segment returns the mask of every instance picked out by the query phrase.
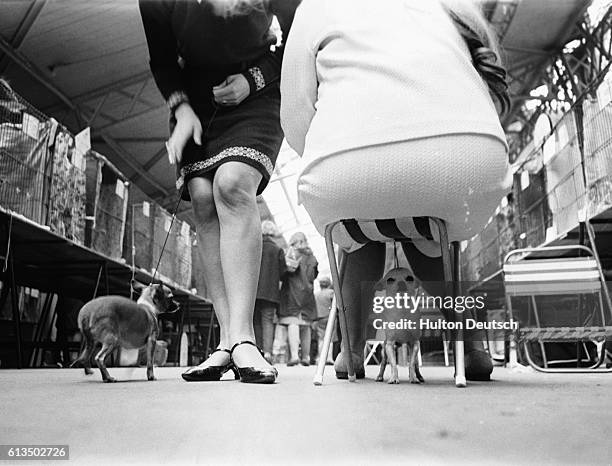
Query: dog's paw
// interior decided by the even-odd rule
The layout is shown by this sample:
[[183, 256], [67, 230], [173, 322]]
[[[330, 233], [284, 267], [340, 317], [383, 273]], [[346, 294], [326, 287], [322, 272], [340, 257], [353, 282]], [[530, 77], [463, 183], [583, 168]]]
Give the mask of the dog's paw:
[[419, 384], [423, 381], [419, 379], [416, 378], [416, 377], [412, 377], [408, 379], [411, 384]]
[[148, 375], [147, 377], [148, 381], [154, 381], [158, 379], [153, 375]]
[[84, 371], [86, 375], [91, 375], [95, 372], [91, 369], [85, 369], [85, 371]]
[[399, 384], [400, 382], [398, 377], [391, 377], [387, 383], [390, 384]]
[[118, 380], [113, 377], [109, 377], [103, 380], [106, 383], [113, 383], [118, 382], [116, 381]]
[[375, 381], [380, 382], [384, 381], [383, 376], [377, 376], [375, 380]]

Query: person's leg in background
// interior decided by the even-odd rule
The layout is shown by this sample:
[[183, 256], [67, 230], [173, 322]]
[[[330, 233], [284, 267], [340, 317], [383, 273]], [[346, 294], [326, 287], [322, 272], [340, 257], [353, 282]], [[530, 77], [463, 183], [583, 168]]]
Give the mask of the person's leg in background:
[[300, 361], [303, 366], [310, 366], [311, 335], [311, 325], [309, 321], [305, 324], [299, 325], [299, 331], [301, 350], [301, 361]]
[[[429, 257], [421, 253], [411, 242], [402, 242], [402, 248], [415, 275], [421, 282], [427, 293], [432, 296], [446, 296], [446, 290], [441, 257]], [[489, 380], [493, 367], [491, 359], [484, 347], [484, 341], [486, 337], [484, 330], [464, 330], [465, 366], [467, 380]], [[471, 310], [465, 310], [464, 319], [473, 319], [477, 316]], [[452, 312], [443, 312], [445, 320], [453, 320]]]
[[268, 362], [272, 363], [273, 360], [272, 356], [274, 335], [274, 320], [276, 311], [276, 307], [271, 303], [265, 302], [265, 306], [260, 308], [260, 314], [261, 318], [260, 322], [262, 342], [261, 347], [264, 352], [264, 357]]
[[[385, 243], [368, 243], [356, 251], [349, 254], [341, 253], [340, 262], [340, 280], [343, 298], [346, 311], [347, 322], [353, 360], [357, 378], [365, 378], [365, 371], [363, 363], [363, 351], [365, 344], [365, 322], [371, 309], [374, 290], [372, 285], [383, 276], [385, 261]], [[335, 369], [337, 378], [348, 378], [347, 368], [344, 361], [346, 356], [342, 351], [335, 360]], [[371, 285], [366, 289], [362, 289], [364, 284]]]
[[287, 363], [288, 366], [296, 366], [299, 362], [299, 355], [300, 333], [300, 329], [298, 323], [292, 323], [287, 326], [288, 340], [289, 351]]
[[316, 364], [316, 360], [318, 359], [319, 350], [318, 352], [319, 344], [317, 328], [317, 323], [318, 322], [314, 321], [310, 323], [311, 336], [310, 359], [310, 364]]
[[289, 357], [287, 348], [288, 344], [287, 326], [279, 323], [277, 323], [274, 332], [274, 338], [273, 342], [272, 351], [274, 362], [279, 363], [284, 363], [288, 362]]

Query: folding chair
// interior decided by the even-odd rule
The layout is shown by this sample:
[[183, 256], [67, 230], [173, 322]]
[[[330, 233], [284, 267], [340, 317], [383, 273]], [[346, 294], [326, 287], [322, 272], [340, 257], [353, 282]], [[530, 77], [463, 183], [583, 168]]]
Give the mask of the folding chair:
[[[505, 256], [503, 266], [506, 300], [509, 316], [512, 317], [512, 297], [529, 297], [529, 309], [536, 326], [518, 328], [518, 345], [522, 344], [526, 358], [531, 367], [542, 372], [591, 372], [601, 365], [605, 357], [605, 340], [612, 336], [612, 306], [602, 270], [595, 254], [587, 247], [579, 245], [519, 249], [512, 251]], [[542, 326], [542, 316], [537, 305], [536, 296], [590, 295], [594, 296], [599, 305], [601, 325], [595, 326], [550, 327]], [[567, 361], [549, 361], [547, 357], [544, 342], [585, 342], [590, 341], [598, 343], [598, 357], [590, 367], [564, 368], [550, 368], [551, 364]], [[538, 342], [543, 364], [536, 363], [530, 351], [529, 342]], [[585, 252], [589, 256], [567, 257], [559, 257], [561, 253], [573, 252]], [[590, 314], [584, 321], [595, 319], [596, 310], [594, 306]], [[606, 316], [604, 306], [604, 297], [609, 311]], [[611, 368], [597, 371], [599, 372], [612, 372]], [[555, 257], [534, 258], [552, 254]], [[535, 255], [532, 260], [527, 255]]]
[[[342, 339], [342, 349], [345, 354], [352, 355], [347, 327], [346, 310], [344, 304], [332, 236], [334, 229], [338, 227], [335, 233], [347, 235], [359, 244], [364, 244], [372, 242], [409, 241], [425, 240], [439, 246], [443, 265], [444, 279], [447, 284], [453, 283], [449, 294], [456, 296], [459, 292], [459, 246], [457, 242], [453, 243], [453, 262], [451, 258], [450, 246], [447, 230], [444, 221], [431, 217], [410, 217], [412, 218], [375, 220], [354, 219], [340, 220], [327, 225], [325, 231], [326, 246], [331, 269], [332, 279], [337, 305], [331, 308], [323, 343], [322, 354], [328, 355], [333, 330], [338, 312]], [[464, 361], [464, 350], [463, 333], [461, 329], [456, 332], [455, 345], [455, 383], [457, 387], [466, 387]], [[320, 357], [313, 383], [317, 386], [322, 385], [325, 366], [325, 358]], [[356, 378], [352, 357], [347, 357], [347, 369], [349, 381], [354, 382]], [[454, 312], [458, 327], [463, 328], [463, 314]]]

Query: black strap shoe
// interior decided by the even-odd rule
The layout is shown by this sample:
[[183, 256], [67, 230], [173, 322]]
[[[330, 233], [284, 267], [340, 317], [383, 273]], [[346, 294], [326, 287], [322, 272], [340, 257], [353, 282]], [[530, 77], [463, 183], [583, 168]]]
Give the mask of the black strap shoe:
[[262, 351], [258, 348], [256, 344], [251, 341], [242, 341], [233, 345], [230, 351], [230, 361], [232, 365], [238, 372], [241, 382], [247, 383], [270, 384], [275, 383], [278, 376], [278, 372], [275, 367], [260, 369], [253, 367], [239, 367], [235, 365], [232, 354], [236, 347], [243, 344], [248, 344], [256, 347], [263, 358], [264, 356]]
[[240, 377], [232, 362], [230, 349], [222, 348], [216, 348], [211, 354], [219, 351], [228, 353], [230, 356], [230, 360], [228, 364], [220, 366], [193, 367], [181, 374], [182, 378], [188, 382], [209, 381], [219, 381], [224, 374], [231, 369], [234, 373], [235, 380], [238, 380]]

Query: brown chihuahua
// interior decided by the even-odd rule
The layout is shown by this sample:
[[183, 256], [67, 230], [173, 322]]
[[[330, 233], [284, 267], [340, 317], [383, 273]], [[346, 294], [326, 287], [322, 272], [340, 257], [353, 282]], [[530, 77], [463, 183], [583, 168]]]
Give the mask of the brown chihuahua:
[[[385, 337], [383, 347], [380, 369], [376, 381], [382, 381], [387, 363], [391, 365], [391, 376], [387, 383], [392, 384], [399, 384], [399, 379], [396, 352], [396, 347], [406, 343], [409, 349], [409, 379], [410, 383], [418, 384], [425, 381], [420, 373], [418, 361], [419, 343], [421, 335], [420, 324], [420, 309], [411, 307], [412, 302], [406, 299], [397, 301], [391, 306], [386, 306], [383, 312], [383, 325], [388, 324], [383, 330]], [[399, 267], [391, 270], [375, 285], [375, 290], [385, 291], [385, 297], [414, 297], [418, 290], [410, 269]], [[396, 324], [407, 320], [413, 321], [413, 328], [389, 328], [389, 324]]]
[[121, 296], [106, 296], [95, 298], [84, 305], [79, 312], [78, 319], [78, 324], [81, 331], [84, 344], [82, 353], [73, 365], [79, 362], [83, 365], [87, 375], [92, 374], [90, 359], [97, 344], [102, 344], [101, 350], [95, 356], [96, 363], [100, 370], [104, 382], [116, 382], [116, 379], [110, 376], [105, 365], [105, 357], [119, 346], [128, 349], [136, 349], [147, 346], [147, 380], [155, 380], [153, 369], [153, 359], [158, 331], [158, 315], [162, 313], [169, 313], [176, 312], [179, 308], [178, 302], [174, 301], [172, 292], [167, 286], [160, 284], [151, 284], [147, 286], [134, 283], [134, 289], [141, 291], [141, 295], [136, 302]]

